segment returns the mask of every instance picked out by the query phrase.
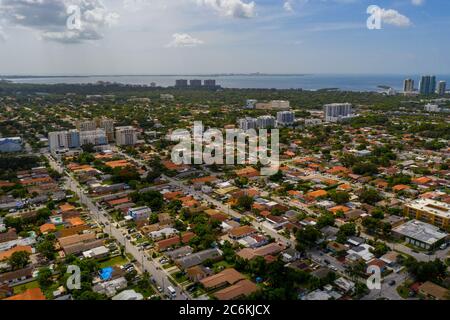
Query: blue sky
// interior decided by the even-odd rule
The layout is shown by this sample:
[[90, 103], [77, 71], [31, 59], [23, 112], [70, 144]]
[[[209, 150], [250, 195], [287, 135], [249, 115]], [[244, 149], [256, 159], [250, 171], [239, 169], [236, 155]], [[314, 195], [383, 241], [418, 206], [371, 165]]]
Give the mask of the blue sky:
[[[215, 73], [224, 72], [311, 73], [377, 73], [410, 74], [427, 73], [450, 74], [450, 0], [207, 0], [43, 0], [39, 1], [17, 0], [0, 0], [0, 74], [131, 74]], [[370, 4], [380, 7], [382, 30], [369, 30], [365, 24], [369, 16], [366, 11]], [[67, 28], [67, 10], [70, 5], [79, 5], [81, 28], [75, 30]]]

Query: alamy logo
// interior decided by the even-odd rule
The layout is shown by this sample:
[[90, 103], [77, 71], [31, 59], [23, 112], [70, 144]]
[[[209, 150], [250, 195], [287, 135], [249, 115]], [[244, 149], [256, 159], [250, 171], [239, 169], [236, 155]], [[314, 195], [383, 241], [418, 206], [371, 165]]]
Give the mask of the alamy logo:
[[71, 5], [67, 7], [67, 9], [66, 13], [69, 15], [66, 22], [66, 25], [69, 30], [80, 30], [82, 26], [81, 23], [81, 10], [79, 6], [75, 5]]
[[261, 164], [261, 175], [268, 176], [276, 174], [279, 169], [279, 133], [278, 129], [260, 129], [258, 133], [253, 129], [245, 131], [238, 129], [225, 129], [225, 142], [224, 140], [222, 130], [213, 128], [203, 131], [203, 122], [195, 121], [192, 135], [187, 129], [178, 129], [173, 131], [170, 137], [172, 141], [180, 141], [172, 150], [171, 155], [171, 160], [176, 164], [203, 164], [210, 165], [215, 164], [219, 165], [246, 164], [254, 165]]
[[81, 288], [81, 271], [79, 266], [73, 265], [69, 265], [67, 269], [67, 273], [71, 274], [68, 278], [66, 284], [67, 288], [70, 290], [80, 290]]
[[378, 30], [382, 28], [382, 10], [379, 6], [375, 5], [370, 5], [367, 9], [367, 14], [371, 15], [368, 17], [367, 22], [367, 28], [370, 30]]
[[375, 290], [380, 290], [381, 288], [381, 268], [375, 265], [370, 265], [367, 270], [367, 274], [371, 274], [368, 278], [366, 284], [368, 288], [368, 289], [372, 290], [377, 289]]

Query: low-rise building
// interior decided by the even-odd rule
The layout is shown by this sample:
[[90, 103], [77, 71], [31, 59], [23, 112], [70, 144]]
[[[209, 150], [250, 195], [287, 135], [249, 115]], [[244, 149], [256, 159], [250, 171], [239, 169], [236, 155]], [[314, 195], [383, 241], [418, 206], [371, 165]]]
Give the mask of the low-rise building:
[[219, 273], [200, 280], [200, 282], [206, 290], [210, 290], [222, 288], [227, 286], [232, 285], [241, 280], [246, 279], [241, 273], [237, 271], [233, 268], [229, 268], [224, 270]]
[[411, 220], [393, 229], [392, 231], [394, 235], [400, 238], [404, 238], [408, 243], [427, 250], [433, 248], [437, 246], [441, 243], [447, 238], [448, 234], [440, 231], [438, 227], [416, 220]]
[[428, 199], [421, 198], [405, 204], [404, 207], [404, 215], [412, 219], [416, 219], [424, 222], [432, 224], [440, 228], [445, 229], [450, 228], [450, 204], [444, 202]]

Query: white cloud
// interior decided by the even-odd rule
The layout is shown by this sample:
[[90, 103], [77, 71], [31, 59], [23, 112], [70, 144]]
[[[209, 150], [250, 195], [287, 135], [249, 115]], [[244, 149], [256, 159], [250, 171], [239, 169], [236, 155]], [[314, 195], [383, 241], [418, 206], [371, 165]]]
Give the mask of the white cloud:
[[288, 12], [294, 12], [294, 10], [292, 6], [292, 4], [290, 0], [286, 1], [285, 1], [283, 5], [283, 9]]
[[251, 3], [246, 3], [241, 0], [197, 0], [197, 4], [202, 6], [206, 6], [211, 8], [215, 10], [220, 14], [224, 16], [227, 16], [235, 18], [252, 18], [256, 16], [255, 8], [256, 6], [254, 1], [250, 2]]
[[[39, 38], [66, 43], [77, 43], [89, 40], [98, 40], [103, 38], [102, 30], [115, 24], [119, 18], [118, 14], [107, 9], [101, 0], [1, 0], [0, 13], [0, 18], [4, 18], [11, 26], [20, 26], [38, 31]], [[81, 24], [79, 28], [71, 30], [67, 29], [67, 23], [68, 19], [73, 13], [69, 14], [67, 11], [70, 6], [76, 6], [79, 8]]]
[[194, 38], [188, 34], [184, 33], [176, 33], [172, 35], [173, 39], [166, 47], [194, 47], [196, 46], [205, 43], [202, 40]]
[[408, 27], [412, 25], [412, 24], [409, 18], [404, 15], [401, 14], [397, 11], [393, 9], [388, 9], [380, 8], [380, 17], [382, 21], [383, 24], [387, 24], [392, 25], [399, 27]]
[[424, 4], [425, 2], [425, 0], [411, 0], [411, 3], [416, 6], [419, 6]]
[[6, 40], [6, 35], [4, 31], [3, 30], [2, 26], [0, 26], [0, 42], [2, 42]]

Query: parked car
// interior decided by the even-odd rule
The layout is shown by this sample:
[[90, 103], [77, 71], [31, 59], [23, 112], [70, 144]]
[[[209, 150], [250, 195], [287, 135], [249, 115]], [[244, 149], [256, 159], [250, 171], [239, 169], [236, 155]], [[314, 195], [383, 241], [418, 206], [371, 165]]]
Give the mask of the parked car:
[[390, 280], [392, 281], [389, 281], [388, 285], [389, 283], [389, 286], [392, 286], [396, 284], [396, 281], [394, 280]]

